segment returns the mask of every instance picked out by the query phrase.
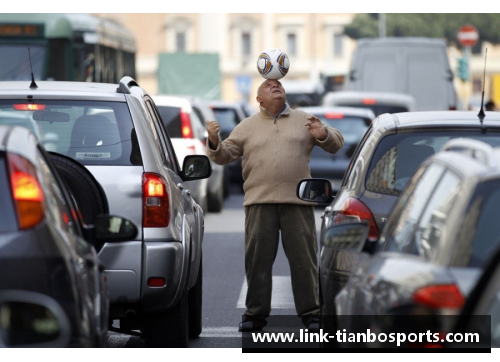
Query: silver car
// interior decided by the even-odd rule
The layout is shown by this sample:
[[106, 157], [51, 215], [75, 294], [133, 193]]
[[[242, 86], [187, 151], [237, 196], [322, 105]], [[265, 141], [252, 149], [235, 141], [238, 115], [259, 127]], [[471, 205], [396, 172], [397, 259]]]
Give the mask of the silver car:
[[201, 258], [204, 223], [203, 211], [191, 196], [184, 182], [210, 177], [211, 170], [207, 156], [191, 155], [185, 157], [183, 168], [179, 166], [173, 147], [154, 103], [149, 95], [131, 77], [125, 77], [117, 84], [66, 82], [38, 82], [37, 87], [30, 88], [29, 82], [0, 82], [0, 113], [18, 112], [29, 116], [36, 121], [44, 133], [55, 133], [57, 137], [56, 149], [60, 167], [72, 175], [72, 169], [65, 166], [64, 157], [79, 161], [98, 180], [99, 186], [92, 194], [81, 195], [78, 184], [81, 177], [65, 178], [80, 208], [88, 211], [84, 219], [92, 221], [96, 214], [105, 211], [127, 217], [140, 227], [136, 238], [122, 242], [104, 243], [97, 247], [99, 256], [105, 265], [111, 301], [110, 318], [120, 323], [109, 328], [115, 331], [141, 335], [146, 341], [147, 346], [160, 346], [187, 347], [189, 338], [201, 334], [202, 274]]
[[[489, 257], [500, 244], [500, 224], [495, 220], [500, 200], [500, 148], [492, 148], [500, 145], [500, 138], [492, 135], [481, 140], [464, 138], [451, 140], [444, 145], [442, 151], [425, 161], [417, 171], [400, 197], [374, 249], [366, 249], [365, 242], [369, 225], [357, 223], [337, 225], [325, 233], [325, 241], [333, 247], [360, 251], [364, 248], [371, 256], [355, 269], [346, 285], [335, 298], [335, 311], [341, 328], [347, 328], [359, 323], [352, 315], [383, 315], [390, 312], [395, 307], [411, 303], [422, 305], [442, 314], [455, 314], [459, 312], [475, 284]], [[358, 236], [350, 238], [351, 243], [339, 245], [340, 235], [344, 240], [347, 233]], [[377, 319], [364, 320], [372, 326]]]

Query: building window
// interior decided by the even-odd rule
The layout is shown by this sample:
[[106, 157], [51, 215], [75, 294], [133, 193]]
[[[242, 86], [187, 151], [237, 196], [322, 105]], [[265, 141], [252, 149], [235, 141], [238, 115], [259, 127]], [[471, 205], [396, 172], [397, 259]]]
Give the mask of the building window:
[[338, 34], [334, 34], [334, 56], [338, 57], [342, 57], [344, 52], [343, 39], [344, 41], [343, 34], [337, 33]]
[[251, 54], [251, 34], [248, 32], [243, 32], [242, 35], [242, 55], [245, 56], [250, 56]]
[[184, 32], [176, 32], [176, 51], [179, 52], [185, 52], [186, 50], [186, 33]]
[[297, 42], [297, 38], [295, 33], [288, 33], [287, 36], [287, 47], [286, 52], [287, 52], [289, 56], [295, 56], [297, 53], [297, 46], [296, 48]]

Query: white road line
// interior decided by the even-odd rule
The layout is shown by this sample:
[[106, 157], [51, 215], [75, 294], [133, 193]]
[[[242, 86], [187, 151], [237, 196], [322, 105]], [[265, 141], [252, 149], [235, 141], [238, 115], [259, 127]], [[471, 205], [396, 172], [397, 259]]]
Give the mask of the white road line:
[[[292, 290], [291, 285], [291, 280], [290, 276], [273, 276], [273, 287], [271, 307], [273, 309], [295, 309]], [[236, 308], [241, 308], [245, 309], [245, 302], [248, 286], [247, 286], [246, 278], [243, 283], [239, 298], [237, 304]]]

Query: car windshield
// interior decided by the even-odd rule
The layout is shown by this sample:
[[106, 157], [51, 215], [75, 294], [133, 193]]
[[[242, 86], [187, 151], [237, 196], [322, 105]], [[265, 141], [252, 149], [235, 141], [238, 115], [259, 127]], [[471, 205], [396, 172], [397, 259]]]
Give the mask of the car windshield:
[[460, 130], [438, 131], [433, 131], [423, 132], [408, 132], [389, 135], [381, 139], [372, 157], [365, 181], [366, 189], [373, 192], [399, 196], [405, 186], [420, 164], [427, 158], [438, 152], [447, 141], [453, 138], [464, 137], [476, 139], [483, 141], [495, 147], [500, 145], [500, 133], [490, 132], [486, 134], [482, 134], [480, 130]]
[[37, 129], [40, 140], [47, 150], [65, 155], [77, 160], [85, 165], [105, 164], [110, 165], [132, 165], [137, 163], [137, 154], [132, 155], [132, 151], [139, 152], [139, 148], [132, 145], [136, 138], [132, 137], [133, 123], [126, 103], [120, 102], [79, 101], [49, 100], [39, 101], [35, 104], [23, 100], [0, 100], [0, 123], [15, 124]]
[[498, 206], [500, 203], [500, 180], [492, 180], [479, 184], [473, 196], [470, 201], [458, 234], [454, 255], [452, 261], [452, 266], [460, 266], [481, 267], [488, 258], [498, 246], [500, 243], [500, 224], [497, 219]]
[[323, 114], [321, 115], [316, 115], [321, 121], [324, 124], [339, 130], [344, 138], [344, 142], [347, 144], [351, 144], [358, 143], [361, 139], [365, 133], [368, 128], [371, 121], [370, 119], [365, 119], [360, 117], [339, 115], [335, 116], [335, 115], [326, 116]]

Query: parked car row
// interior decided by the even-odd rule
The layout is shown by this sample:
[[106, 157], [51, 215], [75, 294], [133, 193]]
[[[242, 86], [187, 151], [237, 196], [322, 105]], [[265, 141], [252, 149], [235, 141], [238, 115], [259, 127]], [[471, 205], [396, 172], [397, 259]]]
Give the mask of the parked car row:
[[[42, 135], [51, 134], [52, 152], [47, 153], [34, 133], [25, 128], [0, 126], [0, 168], [2, 215], [0, 222], [0, 264], [5, 276], [15, 274], [17, 278], [2, 278], [0, 306], [7, 317], [0, 319], [0, 330], [7, 331], [2, 343], [12, 347], [33, 344], [19, 335], [14, 319], [22, 321], [22, 308], [33, 308], [33, 312], [49, 315], [69, 336], [52, 342], [69, 346], [103, 346], [108, 330], [141, 336], [149, 347], [187, 347], [191, 338], [200, 336], [202, 325], [202, 246], [204, 227], [204, 213], [186, 185], [210, 177], [212, 171], [209, 159], [204, 155], [183, 155], [182, 168], [161, 114], [151, 97], [131, 77], [123, 77], [118, 84], [67, 82], [2, 82], [0, 86], [0, 120], [22, 116], [38, 126]], [[37, 296], [29, 306], [24, 303], [29, 292]], [[34, 338], [47, 343], [46, 337], [33, 334]]]
[[[320, 288], [322, 313], [326, 317], [324, 327], [330, 329], [356, 328], [362, 330], [377, 325], [377, 317], [393, 313], [401, 313], [400, 306], [417, 306], [433, 312], [437, 321], [440, 315], [459, 314], [475, 288], [489, 258], [500, 246], [500, 229], [495, 221], [497, 198], [500, 192], [500, 116], [497, 112], [411, 112], [381, 115], [373, 121], [354, 153], [336, 196], [326, 195], [321, 201], [329, 205], [325, 208], [321, 227]], [[303, 200], [318, 202], [307, 189], [333, 189], [327, 179], [302, 180], [298, 187], [298, 197]], [[498, 311], [491, 309], [492, 321], [499, 319]], [[498, 288], [487, 293], [498, 293]]]

